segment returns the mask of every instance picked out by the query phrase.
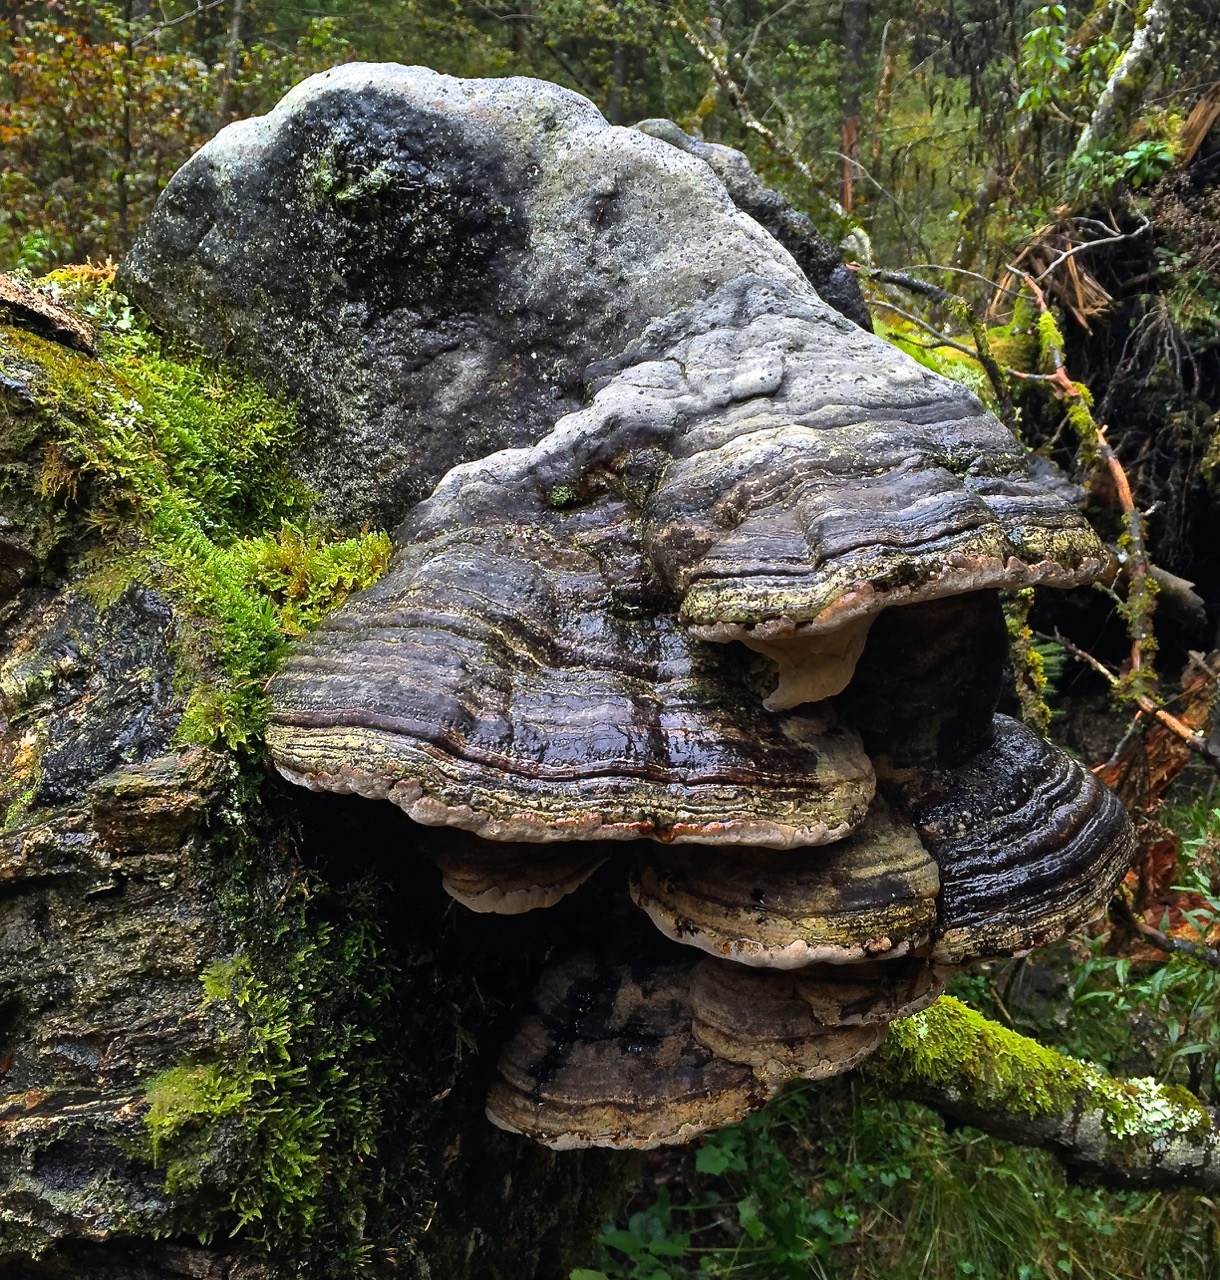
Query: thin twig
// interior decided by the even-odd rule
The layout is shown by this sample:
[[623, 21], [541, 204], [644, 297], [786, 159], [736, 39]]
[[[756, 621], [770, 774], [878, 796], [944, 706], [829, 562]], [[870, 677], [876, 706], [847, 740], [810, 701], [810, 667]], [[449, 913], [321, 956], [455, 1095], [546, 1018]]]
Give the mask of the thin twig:
[[220, 6], [224, 0], [211, 0], [207, 3], [201, 3], [194, 9], [172, 19], [165, 20], [152, 28], [142, 36], [133, 41], [132, 48], [137, 47], [155, 38], [165, 31]]
[[756, 134], [777, 154], [801, 174], [814, 190], [821, 191], [815, 176], [809, 166], [781, 139], [754, 114], [746, 99], [744, 89], [730, 72], [727, 63], [727, 48], [715, 49], [705, 42], [683, 14], [677, 13], [671, 23], [685, 38], [707, 65], [716, 83], [726, 95], [746, 130]]
[[[1144, 694], [1130, 693], [1130, 697], [1141, 710], [1154, 718], [1182, 740], [1189, 749], [1201, 755], [1215, 768], [1220, 769], [1220, 763], [1208, 751], [1206, 738], [1165, 710]], [[1068, 655], [1090, 667], [1113, 687], [1119, 686], [1122, 682], [1118, 676], [1091, 654], [1076, 645], [1057, 631], [1053, 635], [1036, 632], [1037, 637], [1044, 641], [1059, 644]]]
[[[1084, 401], [1086, 416], [1093, 429], [1093, 444], [1112, 477], [1127, 529], [1129, 548], [1127, 569], [1128, 602], [1142, 599], [1151, 570], [1143, 534], [1144, 516], [1135, 505], [1130, 482], [1120, 461], [1106, 438], [1104, 425], [1097, 423]], [[1066, 400], [1083, 402], [1082, 393], [1066, 371], [1061, 350], [1054, 344], [1046, 344], [1054, 371], [1046, 380], [1056, 386], [1056, 393]], [[1143, 647], [1150, 633], [1146, 632], [1150, 615], [1132, 610], [1127, 615], [1131, 638], [1130, 667], [1134, 676], [1143, 669]], [[1045, 292], [1035, 278], [1014, 265], [1009, 270], [1022, 278], [1030, 289], [1041, 313], [1049, 310]]]
[[1122, 924], [1133, 930], [1158, 949], [1168, 954], [1186, 956], [1220, 972], [1220, 951], [1204, 944], [1168, 935], [1148, 924], [1135, 910], [1126, 894], [1120, 890], [1111, 900], [1110, 909], [1112, 916]]
[[1015, 298], [1020, 298], [1020, 290], [1010, 288], [976, 272], [955, 266], [929, 263], [909, 264], [899, 269], [902, 273], [924, 270], [932, 270], [952, 273], [968, 277], [986, 285], [995, 291], [1007, 294]]
[[911, 323], [916, 325], [938, 339], [937, 345], [950, 348], [976, 359], [976, 352], [972, 349], [945, 336], [933, 326], [919, 317], [883, 299], [879, 299], [874, 304], [892, 312]]
[[1102, 244], [1118, 244], [1140, 238], [1151, 229], [1152, 223], [1145, 218], [1142, 225], [1131, 232], [1126, 232], [1117, 236], [1106, 236], [1094, 241], [1087, 241], [1059, 251], [1046, 269], [1033, 276], [1034, 283], [1040, 284], [1054, 271], [1071, 258], [1092, 248], [1101, 248]]

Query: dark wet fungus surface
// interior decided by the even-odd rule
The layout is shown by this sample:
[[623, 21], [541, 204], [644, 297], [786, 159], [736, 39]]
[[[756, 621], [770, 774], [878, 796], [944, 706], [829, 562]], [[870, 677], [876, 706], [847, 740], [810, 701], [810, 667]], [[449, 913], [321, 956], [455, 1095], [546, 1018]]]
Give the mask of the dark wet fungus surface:
[[915, 805], [912, 815], [919, 835], [941, 868], [941, 928], [935, 956], [952, 961], [1024, 953], [1094, 918], [1125, 873], [1134, 855], [1133, 829], [1120, 800], [1083, 765], [1016, 721], [997, 715], [992, 740], [975, 757], [950, 774], [941, 792]]

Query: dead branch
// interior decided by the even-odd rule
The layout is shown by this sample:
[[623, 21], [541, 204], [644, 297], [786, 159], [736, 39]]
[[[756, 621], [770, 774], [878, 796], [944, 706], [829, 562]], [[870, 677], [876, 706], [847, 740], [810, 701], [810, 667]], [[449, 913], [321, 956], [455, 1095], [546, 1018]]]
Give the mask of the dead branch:
[[[1220, 761], [1216, 760], [1208, 749], [1206, 737], [1166, 711], [1148, 696], [1140, 693], [1128, 693], [1130, 697], [1143, 713], [1152, 717], [1180, 739], [1192, 751], [1202, 756], [1214, 768], [1220, 773]], [[1081, 648], [1056, 631], [1053, 635], [1035, 632], [1039, 639], [1060, 645], [1068, 655], [1090, 667], [1113, 687], [1122, 686], [1122, 679], [1091, 654]]]
[[1055, 258], [1033, 279], [1039, 284], [1066, 262], [1079, 254], [1107, 245], [1111, 245], [1139, 238], [1151, 230], [1152, 224], [1146, 217], [1140, 226], [1132, 232], [1105, 236], [1094, 240], [1082, 242], [1059, 251]]
[[47, 295], [10, 276], [0, 274], [0, 315], [7, 315], [17, 324], [30, 328], [62, 344], [89, 354], [96, 352], [96, 335], [90, 325]]
[[716, 84], [725, 95], [745, 129], [762, 139], [776, 154], [805, 178], [813, 190], [820, 191], [816, 178], [809, 166], [780, 138], [753, 113], [747, 100], [744, 88], [731, 73], [728, 66], [728, 50], [722, 39], [715, 48], [704, 40], [683, 14], [679, 13], [672, 20], [672, 24], [683, 36], [708, 67]]
[[1109, 911], [1119, 924], [1137, 933], [1154, 947], [1167, 954], [1183, 956], [1196, 961], [1216, 971], [1220, 971], [1220, 951], [1204, 944], [1167, 935], [1149, 924], [1136, 912], [1125, 892], [1121, 888], [1111, 901]]

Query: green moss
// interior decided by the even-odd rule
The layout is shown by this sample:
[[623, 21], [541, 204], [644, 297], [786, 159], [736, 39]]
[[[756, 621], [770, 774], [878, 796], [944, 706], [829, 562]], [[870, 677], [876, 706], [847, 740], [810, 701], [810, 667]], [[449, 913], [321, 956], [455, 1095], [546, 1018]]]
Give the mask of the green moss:
[[555, 509], [562, 509], [570, 507], [576, 504], [578, 500], [578, 496], [575, 490], [569, 485], [557, 485], [550, 490], [547, 496], [548, 505]]
[[1026, 372], [1034, 372], [1037, 366], [1039, 350], [1032, 317], [1021, 313], [1023, 299], [1018, 301], [1012, 320], [1006, 325], [994, 327], [988, 330], [988, 337], [995, 359], [1006, 368]]
[[1038, 343], [1039, 359], [1038, 364], [1040, 372], [1048, 374], [1054, 372], [1056, 365], [1055, 353], [1062, 354], [1065, 344], [1062, 333], [1052, 312], [1047, 309], [1040, 312], [1035, 322], [1035, 329]]
[[374, 197], [393, 184], [393, 174], [390, 165], [386, 162], [382, 162], [369, 172], [343, 188], [335, 191], [333, 198], [336, 204], [341, 205], [354, 203]]
[[1024, 722], [1041, 734], [1045, 735], [1051, 723], [1051, 712], [1046, 700], [1047, 683], [1043, 655], [1034, 645], [1032, 629], [1029, 625], [1029, 615], [1035, 599], [1033, 587], [1004, 594], [1003, 603], [1009, 643], [1009, 653]]
[[85, 270], [58, 272], [44, 283], [99, 326], [99, 358], [90, 358], [18, 328], [0, 329], [0, 375], [10, 370], [32, 389], [36, 412], [19, 418], [21, 439], [0, 444], [38, 454], [36, 493], [49, 517], [76, 530], [76, 549], [99, 564], [86, 585], [99, 602], [116, 597], [133, 580], [154, 583], [180, 605], [182, 677], [189, 696], [178, 739], [186, 742], [244, 747], [256, 744], [265, 720], [264, 683], [281, 658], [285, 641], [308, 630], [355, 589], [371, 584], [389, 563], [390, 541], [380, 531], [344, 539], [311, 522], [312, 496], [290, 472], [289, 459], [298, 435], [292, 407], [204, 353], [161, 341], [111, 288], [105, 274]]
[[[169, 1194], [189, 1192], [164, 1234], [192, 1234], [204, 1240], [241, 1231], [255, 1251], [276, 1263], [276, 1274], [306, 1276], [354, 1275], [373, 1252], [379, 1206], [391, 1188], [386, 1158], [372, 1159], [386, 1124], [392, 1077], [388, 1053], [379, 1037], [391, 1020], [396, 973], [376, 923], [378, 892], [362, 883], [339, 895], [304, 873], [293, 872], [277, 887], [278, 899], [266, 901], [267, 851], [273, 822], [282, 843], [291, 833], [291, 818], [269, 815], [260, 779], [243, 777], [223, 818], [228, 849], [217, 871], [217, 890], [234, 932], [235, 955], [210, 966], [201, 976], [199, 1016], [217, 1027], [215, 1055], [179, 1062], [145, 1081], [145, 1147], [137, 1153], [163, 1172]], [[417, 1224], [396, 1205], [408, 1228]]]
[[[996, 399], [993, 386], [977, 357], [948, 346], [935, 346], [935, 340], [911, 323], [900, 319], [888, 320], [874, 319], [874, 327], [878, 335], [911, 356], [925, 367], [967, 387], [992, 409], [996, 409]], [[955, 335], [953, 340], [967, 345], [971, 339]]]
[[1072, 1108], [1082, 1066], [1058, 1053], [996, 1024], [947, 995], [923, 1012], [893, 1024], [875, 1065], [885, 1075], [953, 1091], [967, 1101], [1030, 1116], [1061, 1112]]
[[1186, 1090], [1140, 1079], [1121, 1081], [993, 1022], [947, 995], [923, 1012], [893, 1024], [872, 1069], [883, 1081], [907, 1091], [941, 1091], [981, 1110], [1028, 1118], [1059, 1117], [1080, 1109], [1095, 1113], [1105, 1133], [1116, 1143], [1178, 1134], [1198, 1138], [1211, 1131], [1211, 1118], [1206, 1108]]
[[154, 1166], [165, 1168], [165, 1188], [171, 1195], [199, 1187], [213, 1147], [216, 1126], [224, 1117], [242, 1112], [252, 1099], [250, 1089], [243, 1080], [227, 1075], [218, 1064], [183, 1064], [165, 1071], [148, 1082], [145, 1095], [148, 1106], [145, 1122], [149, 1137], [149, 1152]]
[[3, 821], [0, 825], [0, 831], [7, 832], [20, 828], [28, 821], [32, 814], [34, 798], [37, 793], [39, 779], [36, 775], [34, 782], [10, 801], [4, 811]]

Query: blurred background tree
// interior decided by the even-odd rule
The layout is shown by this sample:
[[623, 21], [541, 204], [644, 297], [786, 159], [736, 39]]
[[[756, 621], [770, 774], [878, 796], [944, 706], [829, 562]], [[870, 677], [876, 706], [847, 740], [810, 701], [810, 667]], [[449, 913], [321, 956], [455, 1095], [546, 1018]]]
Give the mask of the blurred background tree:
[[1184, 112], [1216, 67], [1220, 25], [1212, 0], [1148, 0], [1137, 8], [1114, 1], [1038, 5], [1028, 0], [803, 0], [685, 0], [317, 0], [121, 0], [109, 3], [4, 1], [4, 75], [0, 90], [0, 263], [44, 268], [68, 259], [120, 253], [175, 167], [222, 124], [267, 109], [290, 84], [330, 64], [352, 58], [420, 62], [457, 75], [536, 74], [591, 97], [615, 123], [664, 114], [707, 139], [745, 147], [761, 171], [832, 232], [856, 225], [868, 234], [877, 257], [895, 265], [920, 259], [991, 268], [1080, 184], [1128, 180], [1145, 184], [1167, 170]]

